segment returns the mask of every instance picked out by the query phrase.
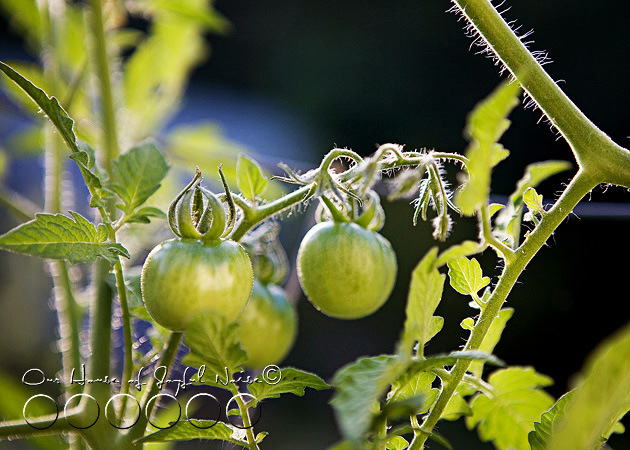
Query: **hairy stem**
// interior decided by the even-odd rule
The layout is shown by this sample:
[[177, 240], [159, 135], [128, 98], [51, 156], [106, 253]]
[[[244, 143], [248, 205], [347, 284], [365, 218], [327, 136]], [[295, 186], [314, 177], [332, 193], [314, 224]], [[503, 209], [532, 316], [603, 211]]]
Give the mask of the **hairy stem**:
[[[547, 240], [583, 197], [598, 184], [597, 180], [584, 172], [579, 171], [568, 186], [562, 195], [535, 229], [516, 252], [513, 260], [507, 262], [499, 281], [487, 303], [465, 346], [465, 350], [475, 350], [479, 349], [490, 328], [492, 323], [498, 314], [512, 288], [527, 265]], [[431, 412], [425, 420], [422, 427], [426, 432], [418, 433], [409, 449], [421, 449], [428, 436], [428, 431], [432, 430], [440, 418], [453, 394], [465, 375], [472, 361], [459, 360], [451, 371], [449, 380], [444, 386]]]
[[527, 93], [545, 114], [553, 125], [564, 137], [572, 148], [575, 158], [582, 169], [600, 177], [600, 182], [621, 185], [630, 188], [630, 152], [615, 143], [589, 120], [558, 86], [497, 11], [489, 0], [453, 0], [462, 13], [470, 22], [500, 60], [519, 81]]
[[239, 407], [240, 415], [243, 421], [243, 427], [245, 427], [249, 450], [259, 450], [259, 448], [254, 435], [253, 428], [249, 414], [249, 410], [244, 403], [242, 398], [238, 389], [234, 383], [230, 383], [229, 388], [233, 395], [236, 400]]

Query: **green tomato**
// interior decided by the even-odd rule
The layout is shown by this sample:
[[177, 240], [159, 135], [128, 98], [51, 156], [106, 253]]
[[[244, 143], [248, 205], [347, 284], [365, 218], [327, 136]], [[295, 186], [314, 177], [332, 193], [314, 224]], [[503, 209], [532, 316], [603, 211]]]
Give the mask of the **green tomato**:
[[141, 281], [143, 299], [149, 315], [162, 327], [175, 331], [184, 331], [189, 321], [202, 312], [220, 313], [229, 321], [235, 320], [246, 305], [252, 289], [253, 273], [251, 262], [246, 252], [238, 243], [228, 240], [217, 240], [206, 242], [190, 239], [174, 239], [162, 243], [155, 247], [148, 256], [143, 267]]
[[241, 342], [250, 357], [245, 365], [250, 368], [261, 368], [281, 362], [286, 356], [294, 344], [297, 332], [297, 315], [294, 308], [287, 298], [283, 289], [275, 285], [265, 285], [255, 279], [249, 302], [238, 319], [241, 324]]
[[330, 316], [343, 319], [354, 319], [364, 317], [373, 313], [383, 305], [389, 296], [395, 284], [397, 269], [396, 257], [389, 241], [376, 232], [364, 228], [354, 223], [346, 223], [323, 222], [316, 225], [306, 234], [299, 248], [297, 260], [298, 278], [306, 296], [317, 309]]

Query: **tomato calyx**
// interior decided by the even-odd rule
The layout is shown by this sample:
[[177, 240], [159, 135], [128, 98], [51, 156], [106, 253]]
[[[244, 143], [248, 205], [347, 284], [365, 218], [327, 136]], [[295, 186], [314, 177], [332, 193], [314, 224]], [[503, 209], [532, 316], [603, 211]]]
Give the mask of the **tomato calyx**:
[[218, 240], [229, 235], [235, 223], [235, 206], [220, 166], [219, 173], [225, 189], [225, 196], [228, 207], [228, 213], [218, 196], [201, 186], [202, 174], [197, 166], [195, 175], [191, 181], [178, 195], [169, 206], [168, 213], [169, 224], [174, 234], [183, 239], [201, 240], [205, 242]]
[[354, 223], [364, 228], [374, 231], [378, 231], [383, 228], [385, 216], [383, 209], [380, 203], [380, 198], [374, 190], [370, 189], [366, 193], [363, 198], [359, 200], [351, 199], [345, 203], [338, 201], [337, 202], [323, 194], [320, 198], [321, 203], [316, 214], [316, 219], [319, 223], [333, 220], [332, 221], [336, 223]]

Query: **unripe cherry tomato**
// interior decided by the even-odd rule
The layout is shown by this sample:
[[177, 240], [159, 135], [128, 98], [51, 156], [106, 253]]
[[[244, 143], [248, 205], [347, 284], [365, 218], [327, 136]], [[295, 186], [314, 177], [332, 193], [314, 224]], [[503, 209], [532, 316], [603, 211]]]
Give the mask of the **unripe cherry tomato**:
[[286, 356], [294, 344], [297, 332], [297, 313], [287, 298], [283, 289], [275, 285], [265, 285], [255, 279], [249, 302], [238, 319], [241, 324], [241, 342], [248, 354], [249, 358], [245, 366], [258, 369], [281, 362]]
[[376, 232], [369, 230], [351, 222], [323, 222], [314, 226], [305, 236], [298, 251], [297, 266], [299, 280], [305, 294], [315, 307], [330, 316], [343, 319], [354, 319], [364, 317], [374, 312], [384, 304], [394, 287], [397, 270], [396, 257], [389, 241]]
[[141, 281], [143, 300], [150, 315], [160, 326], [175, 331], [184, 331], [190, 319], [202, 312], [213, 312], [222, 314], [229, 322], [235, 320], [246, 305], [252, 289], [253, 273], [251, 262], [246, 252], [238, 243], [228, 240], [214, 240], [206, 242], [192, 239], [173, 239], [162, 243], [155, 247], [148, 256], [143, 267]]

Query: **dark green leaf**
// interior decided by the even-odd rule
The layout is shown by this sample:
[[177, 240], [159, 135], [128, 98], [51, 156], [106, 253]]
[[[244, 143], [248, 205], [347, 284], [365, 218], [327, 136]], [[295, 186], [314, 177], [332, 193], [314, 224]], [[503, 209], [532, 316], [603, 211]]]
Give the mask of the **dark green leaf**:
[[339, 370], [335, 376], [332, 383], [335, 389], [335, 393], [331, 403], [335, 411], [340, 430], [343, 437], [352, 442], [358, 442], [362, 440], [372, 425], [374, 417], [379, 413], [378, 402], [385, 394], [389, 387], [406, 368], [399, 357], [390, 355], [382, 355], [377, 357], [363, 357]]
[[[122, 210], [127, 214], [131, 214], [144, 204], [148, 199], [160, 186], [161, 182], [168, 170], [168, 166], [162, 154], [153, 143], [144, 143], [119, 156], [117, 160], [112, 162], [112, 177], [111, 188], [120, 198], [123, 202]], [[145, 211], [145, 214], [139, 214], [136, 220], [140, 217], [148, 218], [146, 212], [155, 213], [156, 207]]]
[[628, 325], [605, 341], [590, 355], [582, 372], [582, 377], [572, 396], [564, 410], [564, 420], [558, 425], [557, 432], [553, 435], [549, 446], [549, 450], [570, 449], [597, 449], [605, 439], [618, 429], [618, 422], [630, 409], [630, 327]]
[[258, 163], [254, 160], [244, 155], [239, 155], [236, 166], [237, 184], [244, 196], [250, 200], [254, 201], [257, 195], [262, 194], [266, 186], [268, 181]]
[[119, 256], [130, 257], [127, 251], [121, 244], [105, 242], [103, 233], [98, 233], [96, 227], [82, 216], [74, 212], [70, 212], [72, 218], [59, 214], [37, 214], [35, 219], [16, 227], [0, 237], [0, 248], [19, 253], [46, 258], [67, 260], [72, 263], [92, 262], [101, 257], [113, 264], [117, 261]]
[[472, 215], [488, 200], [492, 168], [499, 162], [507, 156], [506, 150], [497, 142], [510, 125], [507, 116], [518, 103], [519, 85], [515, 82], [502, 84], [485, 99], [477, 105], [468, 117], [466, 132], [471, 142], [466, 153], [468, 160], [467, 167], [468, 171], [467, 178], [463, 186], [456, 194], [455, 203], [464, 215]]
[[188, 421], [181, 421], [170, 428], [161, 430], [143, 437], [135, 442], [138, 443], [144, 443], [174, 441], [186, 441], [195, 439], [214, 440], [220, 440], [241, 446], [247, 446], [245, 430], [234, 427], [222, 422], [218, 422], [211, 426], [212, 421], [195, 420], [196, 427]]
[[48, 117], [56, 128], [72, 152], [74, 153], [79, 151], [73, 129], [73, 121], [61, 106], [55, 97], [49, 97], [46, 93], [3, 62], [0, 62], [0, 69], [10, 78], [26, 92]]
[[[540, 388], [551, 384], [552, 380], [548, 377], [537, 373], [531, 368], [512, 367], [505, 369], [500, 369], [491, 374], [488, 381], [492, 387], [491, 396], [480, 393], [472, 399], [471, 406], [473, 414], [466, 418], [467, 426], [471, 429], [477, 425], [480, 438], [484, 441], [492, 441], [498, 450], [530, 450], [528, 439], [528, 433], [534, 429], [534, 422], [539, 419], [541, 414], [550, 408], [553, 403], [553, 398]], [[576, 449], [580, 447], [563, 447], [563, 449]]]
[[239, 335], [239, 326], [238, 322], [227, 323], [222, 315], [214, 313], [201, 315], [191, 322], [187, 328], [185, 336], [185, 344], [192, 351], [184, 357], [182, 363], [198, 368], [202, 365], [206, 365], [206, 373], [212, 377], [216, 376], [225, 377], [227, 369], [230, 375], [241, 371], [241, 365], [247, 361], [247, 355], [240, 344]]
[[321, 378], [314, 374], [294, 368], [283, 368], [276, 372], [272, 373], [273, 377], [271, 380], [267, 375], [259, 375], [255, 380], [260, 380], [248, 386], [250, 393], [259, 401], [268, 398], [278, 398], [281, 394], [290, 393], [299, 396], [303, 396], [306, 388], [310, 388], [318, 390], [329, 389], [328, 384], [324, 382]]

